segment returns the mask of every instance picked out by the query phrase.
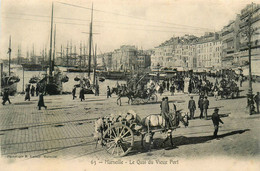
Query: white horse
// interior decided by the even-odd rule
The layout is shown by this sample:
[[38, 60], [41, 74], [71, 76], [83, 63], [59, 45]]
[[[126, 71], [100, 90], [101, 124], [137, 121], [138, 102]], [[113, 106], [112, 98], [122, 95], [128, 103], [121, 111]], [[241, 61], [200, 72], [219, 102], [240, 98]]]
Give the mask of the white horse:
[[171, 144], [173, 147], [172, 135], [172, 131], [178, 127], [179, 126], [179, 122], [182, 122], [185, 127], [187, 127], [189, 123], [188, 122], [188, 115], [186, 112], [184, 116], [181, 115], [181, 110], [177, 111], [168, 113], [169, 117], [169, 121], [170, 127], [168, 128], [166, 128], [166, 121], [162, 115], [160, 114], [153, 114], [149, 115], [142, 119], [141, 124], [143, 125], [143, 129], [142, 132], [146, 132], [146, 134], [142, 134], [141, 140], [141, 144], [143, 147], [143, 140], [146, 135], [146, 142], [153, 143], [153, 137], [156, 131], [161, 129], [161, 130], [167, 134], [166, 137], [167, 138], [163, 141], [163, 145], [170, 137]]

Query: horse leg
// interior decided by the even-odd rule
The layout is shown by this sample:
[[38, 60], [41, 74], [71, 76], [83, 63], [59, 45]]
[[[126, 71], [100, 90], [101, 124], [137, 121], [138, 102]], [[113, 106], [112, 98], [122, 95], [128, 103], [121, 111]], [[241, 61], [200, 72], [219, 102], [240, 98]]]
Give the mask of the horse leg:
[[171, 146], [174, 147], [172, 135], [172, 134], [171, 132], [170, 137]]
[[142, 150], [144, 147], [143, 142], [145, 135], [146, 134], [141, 134], [141, 144]]

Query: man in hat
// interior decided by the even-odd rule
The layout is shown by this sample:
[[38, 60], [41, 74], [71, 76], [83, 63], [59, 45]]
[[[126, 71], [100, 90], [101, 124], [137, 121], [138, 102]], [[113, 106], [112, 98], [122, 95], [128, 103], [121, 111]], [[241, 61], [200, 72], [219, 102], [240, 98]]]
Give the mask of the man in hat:
[[3, 100], [2, 104], [5, 105], [6, 101], [10, 102], [8, 103], [11, 104], [9, 97], [9, 91], [6, 87], [6, 89], [4, 89], [4, 91], [2, 99]]
[[258, 91], [257, 94], [254, 96], [254, 100], [256, 104], [257, 112], [258, 113], [259, 113], [259, 109], [260, 99], [260, 94]]
[[165, 120], [166, 127], [168, 130], [170, 126], [169, 119], [169, 115], [168, 117], [169, 112], [169, 108], [168, 97], [166, 97], [162, 99], [161, 108], [161, 112], [162, 116]]
[[215, 107], [214, 112], [212, 115], [212, 119], [214, 127], [214, 134], [213, 135], [215, 139], [217, 136], [219, 126], [219, 122], [221, 122], [223, 125], [224, 123], [220, 118], [218, 113], [219, 109], [217, 107], [216, 109]]
[[200, 110], [200, 119], [203, 118], [203, 96], [200, 96], [198, 102], [198, 107]]
[[45, 107], [43, 108], [47, 109], [47, 105], [46, 107], [44, 101], [44, 96], [42, 91], [39, 96], [38, 106], [38, 110], [41, 110], [41, 107]]
[[206, 121], [207, 119], [207, 112], [209, 105], [209, 99], [208, 101], [207, 96], [204, 97], [203, 105], [203, 109], [205, 117]]
[[190, 119], [194, 119], [194, 113], [196, 109], [196, 105], [194, 99], [193, 101], [193, 96], [191, 96], [188, 104], [188, 108], [190, 112]]

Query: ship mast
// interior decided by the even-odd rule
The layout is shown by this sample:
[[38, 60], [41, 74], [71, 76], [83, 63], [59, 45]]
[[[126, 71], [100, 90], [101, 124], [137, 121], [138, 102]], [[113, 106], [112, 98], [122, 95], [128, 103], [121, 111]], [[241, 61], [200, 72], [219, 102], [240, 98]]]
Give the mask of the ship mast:
[[11, 67], [10, 69], [11, 57], [11, 50], [12, 52], [11, 47], [11, 37], [10, 35], [9, 42], [9, 47], [8, 51], [9, 55], [9, 65], [8, 63], [9, 71], [9, 77], [11, 74], [11, 69], [10, 71]]
[[90, 27], [89, 40], [89, 53], [88, 68], [88, 76], [90, 79], [91, 65], [91, 52], [92, 38], [92, 28], [93, 14], [93, 2], [92, 4], [91, 19]]
[[52, 2], [52, 7], [51, 22], [51, 27], [50, 42], [50, 53], [49, 56], [50, 54], [49, 59], [49, 75], [52, 76], [52, 39], [53, 25], [53, 4]]
[[55, 58], [56, 50], [55, 52], [56, 44], [56, 25], [55, 23], [54, 34], [54, 45], [53, 54], [53, 58], [52, 67], [54, 67], [55, 63]]

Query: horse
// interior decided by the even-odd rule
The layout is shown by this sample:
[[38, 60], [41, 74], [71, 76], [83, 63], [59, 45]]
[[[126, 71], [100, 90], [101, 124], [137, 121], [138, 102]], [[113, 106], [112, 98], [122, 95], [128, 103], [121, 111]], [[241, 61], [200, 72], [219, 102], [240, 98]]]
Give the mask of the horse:
[[165, 130], [161, 131], [167, 133], [166, 139], [163, 141], [163, 145], [164, 145], [166, 141], [170, 138], [171, 145], [173, 146], [172, 135], [172, 130], [179, 126], [179, 122], [183, 122], [182, 123], [186, 128], [189, 124], [188, 119], [188, 115], [186, 112], [184, 116], [181, 115], [181, 110], [179, 110], [174, 112], [174, 111], [169, 113], [170, 117], [169, 119], [171, 123], [171, 127], [168, 129], [165, 127], [166, 123], [166, 121], [161, 114], [152, 114], [147, 116], [141, 120], [141, 125], [143, 126], [142, 131], [143, 132], [147, 132], [146, 134], [142, 134], [141, 139], [141, 145], [143, 148], [143, 141], [145, 136], [147, 136], [146, 142], [154, 143], [153, 142], [153, 137], [155, 133], [156, 132], [151, 132], [154, 130], [163, 129]]
[[109, 126], [105, 124], [109, 122], [108, 121], [112, 123], [115, 123], [123, 121], [130, 123], [130, 119], [133, 123], [135, 123], [133, 127], [130, 128], [134, 130], [134, 132], [138, 133], [137, 135], [141, 133], [141, 146], [144, 147], [143, 141], [145, 136], [148, 137], [150, 143], [154, 142], [153, 141], [153, 136], [155, 133], [151, 131], [154, 130], [163, 129], [162, 132], [166, 132], [167, 136], [165, 140], [163, 142], [163, 146], [170, 137], [171, 144], [173, 147], [172, 134], [172, 130], [176, 128], [179, 124], [179, 121], [183, 123], [185, 127], [187, 127], [189, 123], [188, 122], [188, 116], [187, 112], [184, 116], [181, 116], [181, 110], [176, 111], [172, 120], [172, 124], [173, 128], [169, 128], [168, 131], [165, 127], [165, 119], [159, 114], [153, 114], [149, 115], [142, 119], [134, 111], [130, 110], [124, 115], [118, 115], [112, 114], [108, 116], [106, 116], [95, 121], [94, 126], [94, 131], [93, 135], [96, 142], [96, 147], [98, 143], [102, 145], [102, 147], [105, 143], [103, 141], [103, 133], [108, 127]]
[[130, 99], [132, 103], [132, 99], [134, 95], [134, 92], [128, 89], [127, 89], [124, 91], [120, 90], [116, 88], [112, 88], [112, 90], [111, 94], [114, 93], [118, 96], [117, 99], [117, 105], [120, 105], [121, 107], [121, 98], [123, 97], [127, 97], [128, 99], [128, 105], [130, 101]]

